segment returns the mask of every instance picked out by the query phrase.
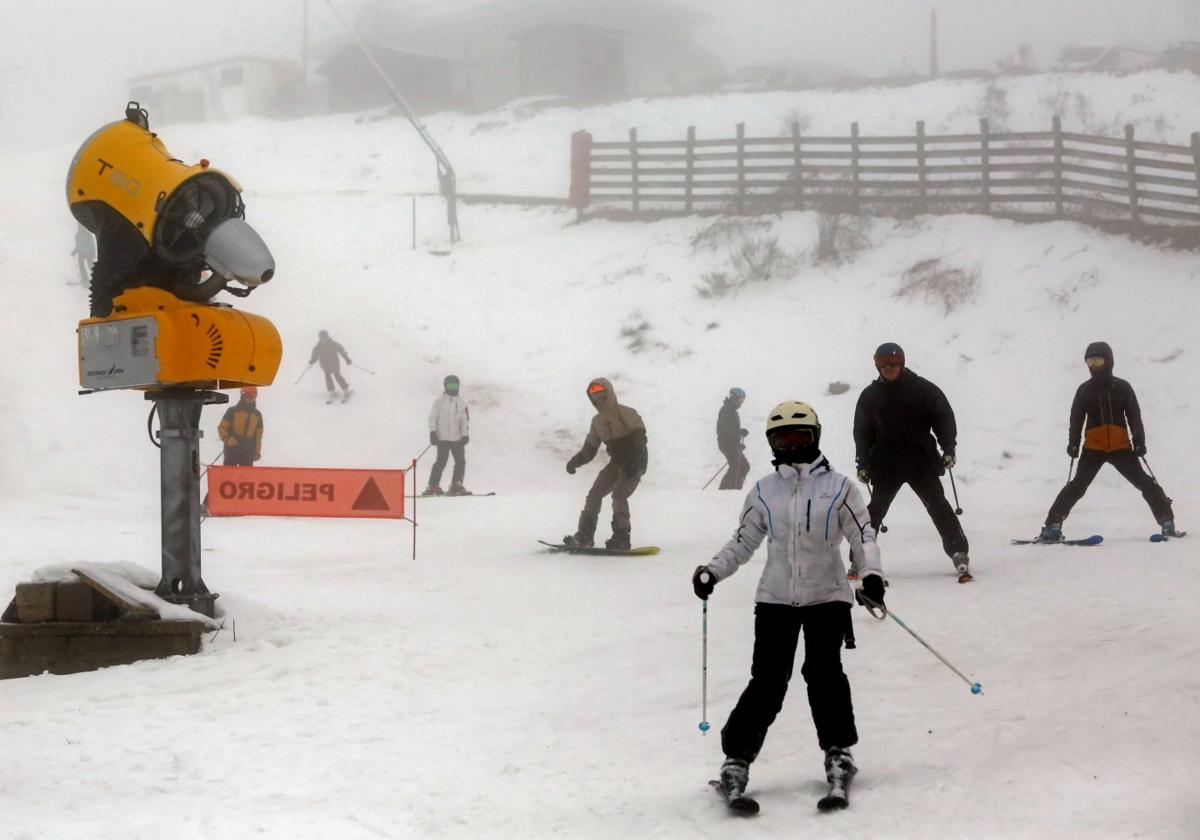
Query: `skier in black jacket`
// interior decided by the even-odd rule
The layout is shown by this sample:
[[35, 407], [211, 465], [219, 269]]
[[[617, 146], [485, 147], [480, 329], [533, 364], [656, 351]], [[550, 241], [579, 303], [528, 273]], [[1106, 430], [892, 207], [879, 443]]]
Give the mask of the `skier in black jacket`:
[[[1109, 462], [1142, 493], [1164, 536], [1177, 536], [1171, 501], [1155, 479], [1143, 470], [1137, 460], [1146, 454], [1145, 434], [1138, 402], [1131, 385], [1125, 380], [1113, 376], [1113, 352], [1106, 342], [1092, 342], [1085, 351], [1085, 360], [1091, 377], [1077, 389], [1070, 412], [1067, 453], [1073, 459], [1079, 457], [1079, 464], [1074, 476], [1059, 493], [1048, 512], [1039, 541], [1058, 542], [1063, 539], [1061, 527], [1072, 508], [1082, 497], [1102, 466]], [[1081, 432], [1084, 438], [1082, 454], [1080, 450]]]
[[743, 440], [747, 433], [740, 423], [739, 410], [745, 399], [745, 390], [735, 387], [730, 390], [719, 411], [716, 426], [718, 448], [727, 461], [728, 467], [718, 489], [741, 489], [749, 471], [749, 464], [743, 453], [745, 448]]
[[855, 410], [854, 434], [858, 480], [871, 485], [872, 494], [868, 507], [872, 525], [877, 533], [900, 487], [907, 483], [923, 503], [941, 537], [945, 553], [950, 557], [960, 577], [969, 575], [968, 541], [954, 512], [946, 498], [939, 476], [956, 464], [956, 425], [953, 411], [943, 392], [934, 384], [906, 368], [904, 352], [898, 344], [888, 342], [876, 349], [874, 361], [879, 377], [862, 391]]

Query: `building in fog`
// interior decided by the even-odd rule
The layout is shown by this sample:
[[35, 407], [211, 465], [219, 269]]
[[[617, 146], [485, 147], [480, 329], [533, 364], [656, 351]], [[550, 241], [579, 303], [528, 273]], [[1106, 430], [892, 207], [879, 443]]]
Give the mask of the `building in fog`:
[[[659, 0], [509, 0], [503, 4], [430, 0], [414, 0], [405, 4], [379, 4], [368, 7], [356, 23], [360, 34], [393, 82], [418, 111], [491, 108], [524, 97], [553, 97], [584, 104], [641, 96], [681, 94], [714, 88], [724, 69], [719, 61], [694, 41], [693, 31], [705, 18]], [[332, 110], [355, 110], [389, 103], [389, 95], [364, 58], [354, 58], [355, 44], [324, 45], [325, 60], [315, 68], [328, 82], [328, 101]]]
[[138, 102], [150, 112], [156, 123], [198, 122], [230, 119], [245, 116], [298, 116], [302, 88], [299, 66], [292, 62], [256, 56], [238, 56], [222, 60], [169, 69], [128, 79], [129, 98]]
[[1115, 45], [1113, 46], [1071, 46], [1063, 49], [1054, 69], [1058, 71], [1077, 72], [1131, 72], [1155, 67], [1159, 60], [1158, 53]]

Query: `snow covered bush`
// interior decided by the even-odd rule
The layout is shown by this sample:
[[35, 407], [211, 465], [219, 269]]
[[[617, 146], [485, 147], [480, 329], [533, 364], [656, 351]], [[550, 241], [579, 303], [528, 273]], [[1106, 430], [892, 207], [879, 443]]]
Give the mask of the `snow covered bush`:
[[894, 296], [901, 299], [920, 295], [927, 303], [941, 303], [947, 315], [962, 305], [973, 301], [977, 293], [981, 279], [981, 265], [977, 262], [970, 270], [947, 265], [939, 258], [928, 258], [917, 262], [903, 272], [899, 288], [895, 291]]

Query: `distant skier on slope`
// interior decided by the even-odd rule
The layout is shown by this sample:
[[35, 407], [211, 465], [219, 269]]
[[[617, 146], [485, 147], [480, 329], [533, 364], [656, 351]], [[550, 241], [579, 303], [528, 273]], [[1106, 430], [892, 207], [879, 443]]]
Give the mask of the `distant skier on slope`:
[[97, 254], [97, 248], [94, 235], [82, 224], [78, 224], [75, 236], [75, 246], [71, 254], [76, 257], [77, 265], [80, 276], [80, 285], [87, 286], [91, 280], [92, 270]]
[[596, 455], [602, 442], [611, 459], [600, 471], [586, 497], [576, 533], [563, 538], [563, 544], [573, 547], [591, 547], [594, 543], [594, 537], [603, 498], [612, 493], [612, 536], [604, 544], [611, 549], [631, 549], [631, 521], [628, 499], [636, 489], [648, 465], [647, 435], [644, 423], [635, 409], [619, 403], [610, 381], [604, 378], [596, 378], [589, 383], [586, 393], [596, 411], [582, 448], [566, 464], [566, 472], [573, 475], [579, 467], [589, 463]]
[[[900, 488], [907, 483], [921, 500], [939, 533], [945, 551], [963, 580], [969, 580], [969, 545], [958, 518], [946, 498], [939, 476], [956, 464], [956, 425], [953, 411], [945, 395], [936, 385], [907, 369], [903, 349], [897, 344], [890, 342], [878, 346], [873, 361], [880, 376], [863, 390], [856, 406], [853, 426], [858, 480], [871, 486], [872, 493], [868, 507], [873, 528], [878, 530]], [[934, 435], [943, 452], [939, 457]]]
[[744, 455], [746, 430], [741, 427], [739, 411], [744, 402], [746, 395], [743, 389], [736, 387], [731, 388], [718, 413], [716, 428], [718, 448], [727, 461], [727, 471], [720, 484], [719, 489], [741, 489], [748, 474], [749, 464]]
[[352, 362], [341, 344], [331, 338], [328, 332], [322, 329], [319, 333], [317, 343], [312, 350], [309, 365], [319, 362], [325, 376], [325, 381], [328, 394], [327, 402], [333, 402], [336, 396], [334, 381], [341, 387], [343, 392], [342, 401], [345, 402], [350, 397], [350, 388], [341, 373], [339, 357], [344, 358], [348, 366], [352, 366]]
[[[466, 462], [464, 449], [469, 442], [469, 407], [460, 395], [460, 379], [455, 375], [447, 375], [443, 381], [443, 393], [434, 401], [429, 420], [430, 431], [429, 436], [430, 444], [437, 447], [437, 456], [430, 474], [429, 484], [423, 494], [427, 496], [446, 495], [471, 495], [463, 486]], [[449, 455], [453, 455], [454, 463], [450, 488], [446, 494], [439, 485], [442, 474]]]
[[745, 794], [749, 767], [762, 748], [767, 732], [781, 708], [792, 675], [799, 633], [804, 632], [803, 676], [831, 791], [844, 790], [856, 771], [850, 748], [858, 742], [849, 683], [842, 667], [840, 650], [845, 639], [852, 647], [851, 610], [854, 597], [839, 548], [844, 538], [849, 544], [852, 563], [861, 571], [863, 594], [881, 606], [884, 601], [884, 581], [874, 532], [860, 490], [845, 476], [835, 471], [820, 451], [821, 424], [814, 409], [803, 402], [785, 401], [770, 411], [765, 435], [774, 455], [775, 472], [760, 479], [748, 493], [733, 536], [707, 565], [697, 567], [692, 578], [695, 594], [706, 601], [716, 585], [745, 565], [766, 537], [769, 551], [756, 596], [755, 631], [751, 678], [720, 734], [725, 758], [720, 770], [722, 792], [731, 803]]
[[[1171, 500], [1157, 481], [1143, 470], [1137, 460], [1146, 454], [1145, 434], [1138, 402], [1132, 387], [1128, 382], [1113, 375], [1113, 352], [1106, 342], [1092, 342], [1085, 350], [1085, 361], [1091, 377], [1077, 388], [1070, 411], [1067, 453], [1073, 459], [1080, 458], [1075, 475], [1061, 490], [1051, 506], [1037, 541], [1058, 542], [1063, 540], [1062, 525], [1075, 504], [1081, 499], [1102, 466], [1110, 462], [1124, 478], [1141, 491], [1165, 537], [1180, 536], [1175, 527]], [[1082, 454], [1080, 450], [1081, 432], [1084, 436]]]

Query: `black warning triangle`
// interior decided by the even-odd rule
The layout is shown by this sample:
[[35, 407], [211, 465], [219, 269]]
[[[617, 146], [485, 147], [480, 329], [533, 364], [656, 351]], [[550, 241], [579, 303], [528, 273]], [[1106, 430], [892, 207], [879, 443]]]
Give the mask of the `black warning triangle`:
[[367, 510], [386, 511], [390, 509], [381, 491], [373, 478], [369, 478], [353, 504], [351, 510]]

